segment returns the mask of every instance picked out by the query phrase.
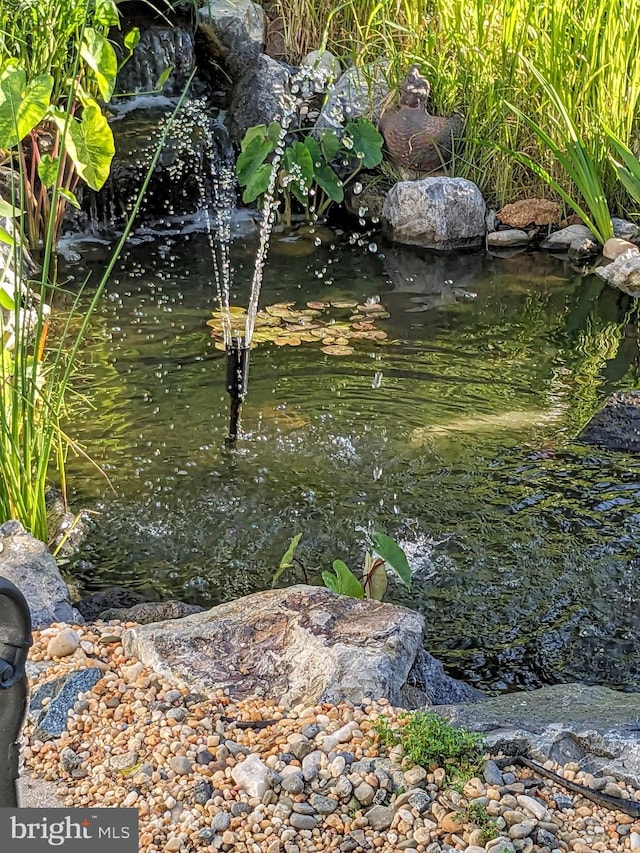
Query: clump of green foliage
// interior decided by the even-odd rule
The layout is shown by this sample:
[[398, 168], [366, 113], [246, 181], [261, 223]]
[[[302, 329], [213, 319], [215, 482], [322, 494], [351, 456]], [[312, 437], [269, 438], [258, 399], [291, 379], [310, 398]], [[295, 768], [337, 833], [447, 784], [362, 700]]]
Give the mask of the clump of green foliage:
[[[331, 570], [322, 571], [322, 578], [325, 586], [336, 593], [357, 598], [369, 598], [380, 601], [384, 598], [388, 583], [386, 568], [387, 564], [405, 586], [411, 587], [411, 571], [404, 551], [392, 538], [376, 530], [372, 535], [373, 553], [366, 552], [361, 582], [342, 560], [334, 560]], [[306, 582], [308, 582], [306, 567], [295, 554], [302, 535], [298, 533], [291, 541], [273, 577], [273, 587], [285, 571], [297, 568], [302, 569]]]
[[290, 226], [294, 199], [300, 205], [309, 223], [325, 216], [331, 204], [343, 202], [345, 189], [363, 169], [373, 169], [381, 163], [383, 139], [370, 121], [362, 117], [347, 123], [343, 131], [327, 129], [315, 136], [302, 129], [289, 134], [287, 143], [280, 152], [283, 129], [279, 122], [250, 127], [243, 138], [236, 168], [238, 183], [243, 189], [243, 202], [251, 203], [267, 192], [274, 167], [277, 171], [276, 187], [282, 196], [284, 208], [280, 218]]
[[427, 767], [434, 765], [452, 768], [465, 774], [476, 770], [483, 753], [483, 739], [481, 735], [462, 728], [456, 728], [433, 711], [414, 711], [401, 718], [399, 728], [393, 728], [386, 717], [381, 716], [374, 723], [374, 732], [382, 744], [389, 747], [401, 745], [405, 755], [413, 764]]
[[476, 825], [482, 832], [480, 843], [485, 846], [487, 842], [499, 837], [500, 833], [496, 824], [496, 820], [489, 815], [485, 806], [480, 803], [474, 803], [468, 805], [465, 811], [465, 815], [468, 821]]

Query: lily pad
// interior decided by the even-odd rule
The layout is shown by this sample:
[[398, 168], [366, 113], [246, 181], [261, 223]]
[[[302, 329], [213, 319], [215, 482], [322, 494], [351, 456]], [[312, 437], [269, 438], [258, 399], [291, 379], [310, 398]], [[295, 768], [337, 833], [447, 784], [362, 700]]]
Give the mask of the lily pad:
[[318, 310], [322, 311], [325, 308], [329, 307], [330, 303], [326, 302], [315, 301], [311, 301], [306, 303], [308, 308], [314, 310]]
[[347, 346], [334, 345], [330, 345], [322, 348], [322, 352], [323, 352], [329, 355], [333, 355], [337, 356], [344, 355], [350, 355], [354, 353], [353, 347]]
[[336, 308], [341, 309], [355, 308], [358, 303], [354, 300], [335, 300], [330, 303], [332, 307]]

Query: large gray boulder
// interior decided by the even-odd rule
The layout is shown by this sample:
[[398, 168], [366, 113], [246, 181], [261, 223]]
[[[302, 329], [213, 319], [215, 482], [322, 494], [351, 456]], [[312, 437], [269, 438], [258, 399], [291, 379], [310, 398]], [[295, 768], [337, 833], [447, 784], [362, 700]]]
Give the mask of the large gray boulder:
[[635, 298], [640, 296], [640, 253], [634, 248], [626, 251], [609, 264], [600, 266], [595, 270], [596, 274], [610, 285]]
[[438, 663], [423, 656], [422, 641], [424, 622], [421, 613], [374, 601], [341, 596], [323, 588], [299, 585], [286, 589], [259, 592], [179, 620], [156, 623], [129, 629], [122, 634], [125, 651], [166, 677], [186, 683], [191, 690], [207, 695], [218, 689], [227, 689], [235, 700], [258, 695], [271, 698], [286, 707], [306, 703], [351, 701], [358, 704], [366, 698], [387, 698], [392, 704], [419, 706], [427, 704], [430, 689], [440, 703], [444, 696], [477, 699], [477, 691], [447, 677]]
[[181, 26], [151, 26], [142, 30], [140, 40], [129, 59], [118, 73], [116, 94], [153, 92], [158, 89], [158, 82], [162, 74], [169, 68], [173, 69], [161, 90], [168, 97], [181, 94], [195, 65], [195, 52], [194, 37], [190, 31]]
[[485, 222], [486, 207], [480, 189], [473, 183], [463, 178], [431, 177], [416, 181], [403, 181], [396, 184], [388, 194], [383, 207], [383, 219], [392, 239], [397, 242], [424, 247], [433, 250], [446, 251], [481, 248], [485, 240], [486, 227]]
[[288, 69], [279, 62], [266, 55], [261, 55], [248, 66], [235, 85], [231, 104], [229, 110], [229, 130], [234, 141], [239, 143], [249, 127], [268, 123], [274, 120], [280, 121], [293, 103], [290, 91], [291, 77]]
[[261, 6], [249, 0], [205, 0], [198, 12], [198, 22], [201, 28], [209, 28], [227, 52], [225, 60], [233, 74], [237, 74], [252, 64], [265, 50], [267, 16]]
[[83, 617], [72, 607], [69, 598], [69, 591], [60, 574], [55, 560], [44, 543], [27, 533], [18, 521], [9, 521], [0, 526], [0, 575], [14, 583], [26, 598], [30, 610], [33, 627], [37, 629], [49, 626], [54, 622], [84, 623]]
[[435, 709], [451, 722], [485, 734], [488, 749], [493, 753], [502, 751], [509, 755], [520, 754], [541, 762], [550, 759], [561, 764], [578, 761], [583, 771], [611, 775], [629, 782], [636, 788], [640, 787], [640, 695], [619, 692], [603, 687], [591, 687], [577, 684], [551, 686], [525, 693], [512, 693], [487, 699], [481, 703], [450, 706]]

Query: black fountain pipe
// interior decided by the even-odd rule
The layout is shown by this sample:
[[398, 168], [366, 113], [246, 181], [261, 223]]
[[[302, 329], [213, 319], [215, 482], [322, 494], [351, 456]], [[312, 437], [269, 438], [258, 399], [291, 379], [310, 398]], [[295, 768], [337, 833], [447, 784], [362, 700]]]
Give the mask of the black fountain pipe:
[[248, 384], [249, 358], [250, 349], [244, 337], [232, 337], [230, 345], [226, 347], [227, 359], [227, 371], [226, 388], [231, 398], [228, 443], [235, 443], [238, 433], [238, 429], [241, 406], [246, 396]]
[[5, 578], [0, 577], [0, 765], [4, 768], [0, 775], [0, 807], [18, 807], [16, 781], [19, 775], [19, 747], [18, 742], [26, 710], [28, 689], [25, 668], [28, 650], [32, 643], [30, 613], [26, 600], [18, 588]]

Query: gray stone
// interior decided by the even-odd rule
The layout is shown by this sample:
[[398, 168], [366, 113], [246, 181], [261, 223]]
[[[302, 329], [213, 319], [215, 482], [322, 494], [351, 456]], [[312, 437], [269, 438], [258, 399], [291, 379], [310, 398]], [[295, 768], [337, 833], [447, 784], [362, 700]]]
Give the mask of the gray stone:
[[264, 51], [266, 35], [266, 16], [261, 6], [249, 0], [205, 0], [198, 12], [198, 22], [205, 35], [208, 27], [227, 52], [225, 60], [232, 73], [236, 75], [257, 60]]
[[385, 200], [383, 211], [383, 219], [394, 241], [440, 251], [448, 251], [471, 248], [481, 248], [485, 240], [485, 202], [478, 188], [474, 183], [462, 178], [431, 177], [416, 181], [403, 181], [396, 184], [389, 192]]
[[309, 798], [309, 803], [317, 813], [324, 815], [331, 814], [335, 811], [339, 804], [337, 800], [316, 793], [312, 793]]
[[211, 784], [204, 780], [200, 780], [195, 783], [193, 791], [193, 799], [195, 803], [203, 805], [207, 803], [212, 798], [213, 788]]
[[601, 775], [612, 775], [638, 788], [640, 784], [640, 695], [620, 692], [603, 687], [588, 687], [577, 683], [551, 686], [524, 693], [512, 693], [490, 698], [480, 703], [440, 707], [435, 709], [453, 723], [484, 733], [487, 749], [492, 752], [502, 751], [506, 754], [524, 754], [539, 763], [550, 759], [562, 765], [577, 761], [585, 772]]
[[181, 618], [194, 613], [202, 612], [204, 608], [200, 606], [173, 600], [164, 602], [142, 602], [125, 609], [111, 609], [103, 611], [100, 615], [102, 620], [109, 620], [116, 619], [124, 622], [131, 621], [143, 624]]
[[355, 703], [372, 696], [387, 698], [394, 705], [401, 705], [403, 688], [421, 647], [423, 618], [419, 613], [393, 605], [341, 596], [323, 588], [299, 585], [288, 588], [257, 593], [182, 619], [132, 628], [123, 633], [124, 654], [136, 657], [159, 675], [186, 682], [191, 690], [205, 694], [224, 688], [236, 699], [242, 699], [259, 693], [289, 708], [302, 701], [311, 703], [351, 701]]
[[402, 691], [403, 707], [414, 708], [426, 705], [438, 705], [462, 702], [474, 702], [484, 699], [484, 694], [480, 691], [461, 681], [452, 678], [445, 673], [443, 664], [422, 648], [418, 652], [408, 677], [407, 683]]
[[56, 562], [44, 543], [27, 533], [18, 521], [8, 521], [0, 526], [0, 575], [15, 584], [25, 597], [29, 606], [33, 629], [47, 627], [54, 622], [66, 622], [83, 624], [84, 620], [78, 611], [71, 606], [68, 589], [61, 576]]
[[72, 748], [66, 747], [60, 751], [60, 765], [65, 771], [70, 772], [80, 766], [82, 760]]
[[261, 55], [258, 59], [251, 63], [236, 83], [229, 111], [229, 128], [232, 138], [239, 144], [249, 127], [261, 124], [268, 124], [274, 120], [281, 120], [290, 101], [290, 92], [291, 76], [288, 68], [269, 56]]
[[636, 452], [640, 450], [640, 391], [618, 391], [608, 397], [602, 409], [593, 416], [578, 436], [579, 440], [585, 443], [599, 445], [611, 450], [617, 450], [629, 452]]
[[102, 591], [93, 593], [85, 596], [78, 601], [76, 607], [86, 621], [94, 621], [99, 618], [100, 614], [107, 610], [127, 610], [137, 604], [147, 601], [146, 597], [135, 590], [119, 586], [114, 586]]
[[553, 233], [548, 236], [540, 243], [540, 247], [549, 251], [562, 252], [568, 251], [571, 245], [577, 241], [590, 240], [595, 240], [594, 236], [587, 226], [580, 224], [576, 224], [568, 226]]
[[116, 94], [153, 92], [157, 90], [159, 78], [168, 67], [172, 70], [162, 89], [162, 94], [169, 97], [181, 94], [195, 65], [195, 47], [193, 34], [188, 29], [178, 26], [153, 26], [141, 29], [140, 40], [129, 59], [118, 73], [116, 88]]
[[629, 249], [607, 265], [601, 265], [595, 269], [595, 273], [610, 285], [635, 298], [640, 296], [640, 254], [634, 249]]
[[531, 237], [527, 232], [520, 229], [506, 229], [508, 230], [494, 231], [487, 235], [487, 245], [490, 249], [491, 247], [502, 248], [516, 246], [523, 246], [528, 245], [531, 241]]
[[341, 130], [347, 122], [363, 116], [371, 119], [374, 124], [378, 124], [384, 103], [390, 93], [383, 70], [380, 66], [368, 65], [363, 67], [353, 66], [344, 72], [328, 95], [314, 127], [314, 133], [327, 129]]
[[297, 829], [304, 830], [313, 830], [317, 823], [317, 818], [312, 815], [303, 814], [293, 811], [289, 818], [291, 826]]
[[636, 242], [640, 236], [640, 226], [626, 220], [615, 217], [612, 217], [612, 223], [615, 237], [625, 240]]
[[571, 243], [567, 251], [569, 258], [575, 261], [584, 261], [598, 254], [600, 247], [599, 243], [592, 237], [586, 237], [584, 238], [578, 238]]
[[211, 829], [216, 833], [223, 833], [229, 828], [231, 821], [231, 817], [229, 813], [225, 812], [218, 812], [211, 821]]
[[171, 757], [169, 760], [169, 767], [178, 775], [185, 775], [191, 773], [193, 766], [193, 762], [185, 756], [176, 755]]
[[501, 787], [504, 784], [503, 779], [503, 775], [495, 762], [491, 760], [485, 761], [483, 772], [484, 778], [488, 785]]
[[295, 773], [282, 778], [281, 785], [283, 790], [294, 795], [300, 794], [304, 789], [304, 781], [301, 774]]
[[392, 808], [380, 805], [376, 805], [367, 812], [366, 817], [369, 825], [375, 832], [380, 832], [390, 827], [394, 817], [394, 811]]
[[364, 806], [370, 805], [373, 801], [375, 794], [375, 790], [368, 782], [362, 782], [354, 788], [353, 793], [356, 799]]
[[427, 811], [431, 803], [431, 797], [426, 791], [416, 790], [408, 796], [407, 801], [411, 807], [417, 810], [421, 814]]
[[[45, 741], [58, 737], [66, 730], [68, 713], [73, 707], [79, 694], [90, 690], [102, 678], [103, 672], [97, 668], [91, 667], [85, 669], [73, 671], [61, 677], [37, 686], [31, 695], [28, 712], [30, 718], [35, 725], [34, 738]], [[51, 699], [47, 705], [43, 706], [44, 699]]]

